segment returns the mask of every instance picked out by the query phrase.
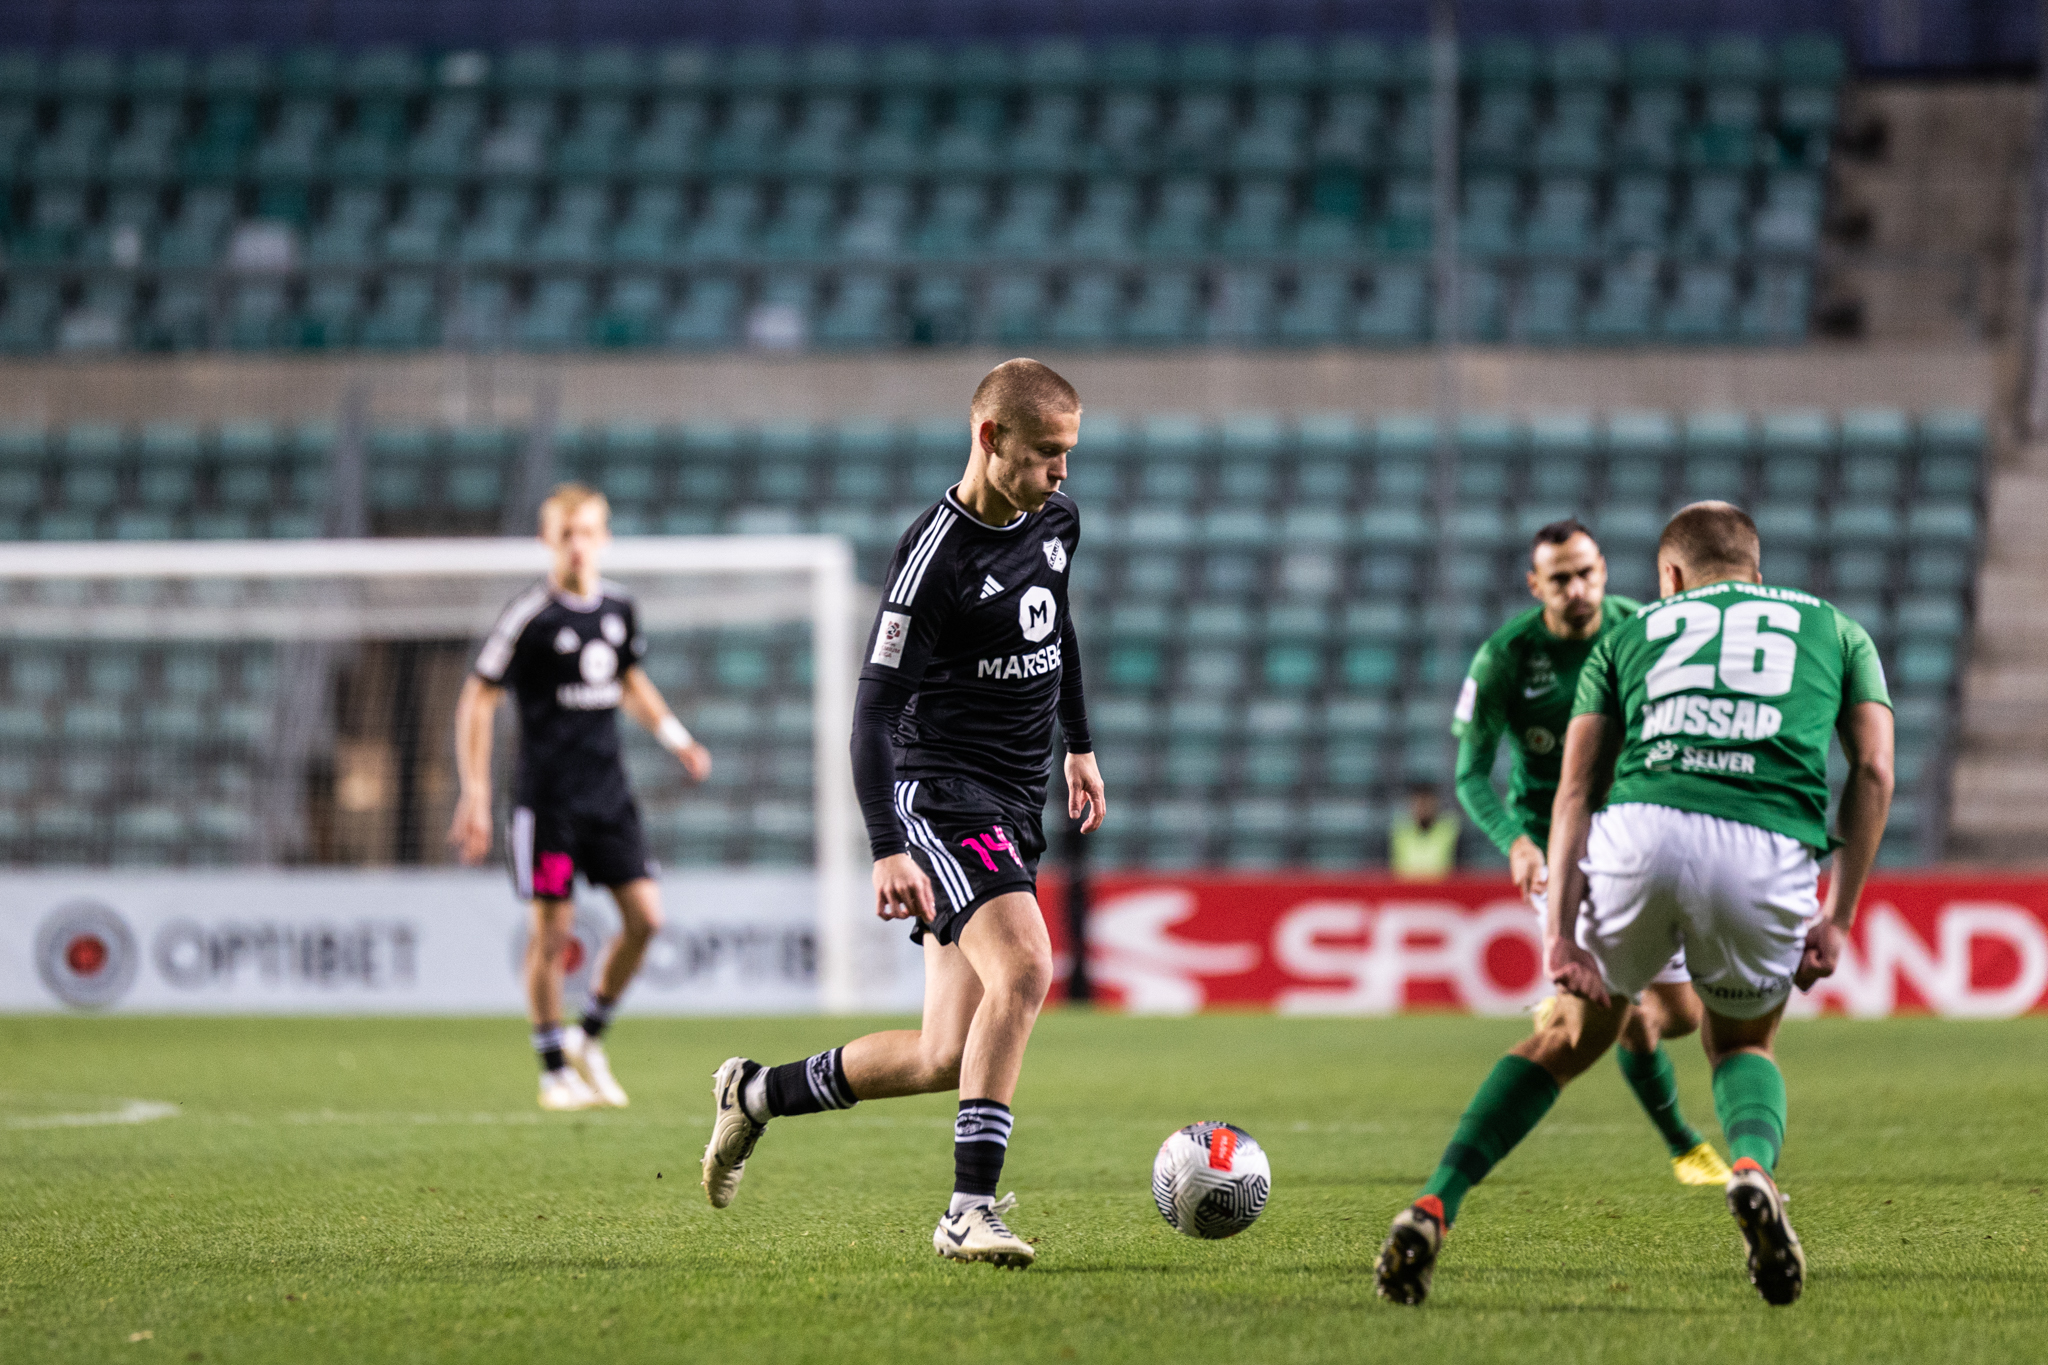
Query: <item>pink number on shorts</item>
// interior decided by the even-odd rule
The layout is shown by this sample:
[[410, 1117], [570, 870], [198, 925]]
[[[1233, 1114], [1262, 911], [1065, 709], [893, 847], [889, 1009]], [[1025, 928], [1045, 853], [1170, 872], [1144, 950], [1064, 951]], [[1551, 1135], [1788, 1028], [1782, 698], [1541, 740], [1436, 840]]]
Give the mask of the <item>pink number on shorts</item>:
[[968, 836], [959, 841], [965, 846], [973, 849], [977, 854], [989, 872], [997, 871], [997, 865], [993, 859], [989, 848], [985, 847], [981, 839], [975, 836]]
[[1014, 847], [1005, 835], [1000, 826], [991, 826], [991, 832], [985, 837], [990, 849], [1009, 853], [1013, 861], [1021, 870], [1024, 866]]
[[574, 874], [574, 864], [569, 854], [557, 852], [539, 854], [533, 878], [534, 894], [539, 897], [552, 898], [565, 898], [571, 893]]

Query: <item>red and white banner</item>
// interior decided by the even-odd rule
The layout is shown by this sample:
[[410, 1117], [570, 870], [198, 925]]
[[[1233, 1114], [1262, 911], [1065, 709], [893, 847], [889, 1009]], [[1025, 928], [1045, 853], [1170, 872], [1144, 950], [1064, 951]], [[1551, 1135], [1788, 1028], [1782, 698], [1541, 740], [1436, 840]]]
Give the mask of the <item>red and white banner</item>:
[[[1431, 1009], [1487, 1014], [1515, 1014], [1549, 992], [1539, 968], [1540, 924], [1504, 880], [1468, 877], [1429, 886], [1355, 877], [1192, 875], [1106, 876], [1093, 882], [1089, 928], [1091, 980], [1104, 1004], [1139, 1013], [1186, 1013], [1208, 1008], [1273, 1010], [1284, 1013], [1382, 1014]], [[1793, 1000], [1794, 1014], [1839, 1013], [1868, 1018], [1915, 1011], [1963, 1018], [2000, 1018], [2048, 1009], [2048, 880], [1934, 874], [1885, 876], [1873, 882], [1864, 897], [1853, 940], [1835, 976]], [[1057, 950], [1065, 957], [1064, 917], [1053, 893], [1046, 903]]]

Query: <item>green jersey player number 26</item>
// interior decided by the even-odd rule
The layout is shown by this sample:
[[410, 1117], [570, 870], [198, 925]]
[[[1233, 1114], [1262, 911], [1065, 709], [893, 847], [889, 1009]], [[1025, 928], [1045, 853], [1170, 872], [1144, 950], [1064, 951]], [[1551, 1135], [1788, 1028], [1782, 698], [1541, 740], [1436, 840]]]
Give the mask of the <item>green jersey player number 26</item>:
[[[1789, 1305], [1802, 1293], [1806, 1262], [1773, 1175], [1786, 1135], [1786, 1085], [1773, 1056], [1775, 1033], [1790, 993], [1832, 973], [1880, 842], [1891, 797], [1893, 732], [1888, 690], [1867, 632], [1817, 596], [1764, 584], [1757, 529], [1741, 509], [1711, 501], [1683, 508], [1664, 529], [1657, 556], [1661, 599], [1599, 639], [1581, 672], [1552, 814], [1543, 964], [1565, 996], [1544, 1027], [1496, 1064], [1422, 1196], [1396, 1219], [1375, 1271], [1382, 1295], [1419, 1303], [1464, 1193], [1541, 1120], [1564, 1084], [1584, 1073], [1617, 1038], [1631, 1003], [1679, 948], [1706, 1009], [1701, 1038], [1713, 1072], [1714, 1105], [1733, 1158], [1726, 1201], [1746, 1244], [1748, 1277], [1768, 1304]], [[1835, 836], [1826, 827], [1828, 749], [1838, 735], [1850, 768]], [[1824, 903], [1817, 894], [1818, 856], [1835, 855]]]

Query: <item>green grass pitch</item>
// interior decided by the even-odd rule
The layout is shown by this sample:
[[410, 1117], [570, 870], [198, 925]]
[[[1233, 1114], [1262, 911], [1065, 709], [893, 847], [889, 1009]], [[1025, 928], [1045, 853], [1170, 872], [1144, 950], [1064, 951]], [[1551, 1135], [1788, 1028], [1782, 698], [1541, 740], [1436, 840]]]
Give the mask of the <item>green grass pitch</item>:
[[[1302, 1361], [1841, 1362], [2040, 1359], [2048, 1341], [2048, 1022], [1794, 1023], [1781, 1042], [1793, 1105], [1782, 1176], [1813, 1267], [1804, 1302], [1773, 1311], [1752, 1293], [1718, 1192], [1682, 1189], [1611, 1063], [1571, 1088], [1542, 1127], [1470, 1198], [1423, 1310], [1397, 1309], [1374, 1299], [1368, 1268], [1387, 1221], [1425, 1177], [1482, 1072], [1521, 1029], [1515, 1020], [1046, 1017], [1031, 1047], [1005, 1185], [1021, 1195], [1013, 1226], [1039, 1243], [1040, 1263], [1024, 1274], [941, 1262], [929, 1239], [950, 1184], [950, 1095], [775, 1123], [731, 1211], [713, 1212], [697, 1186], [712, 1069], [732, 1051], [786, 1061], [861, 1031], [845, 1019], [651, 1021], [626, 1014], [612, 1046], [634, 1107], [592, 1116], [542, 1115], [532, 1107], [533, 1067], [517, 1021], [0, 1020], [0, 1360], [31, 1361], [943, 1361]], [[1242, 1123], [1270, 1150], [1276, 1189], [1263, 1219], [1238, 1239], [1206, 1244], [1172, 1234], [1149, 1202], [1149, 1162], [1169, 1130], [1208, 1116]], [[1691, 1039], [1674, 1045], [1689, 1116], [1716, 1137], [1703, 1061]], [[139, 1123], [79, 1125], [134, 1100], [177, 1104], [176, 1115]]]

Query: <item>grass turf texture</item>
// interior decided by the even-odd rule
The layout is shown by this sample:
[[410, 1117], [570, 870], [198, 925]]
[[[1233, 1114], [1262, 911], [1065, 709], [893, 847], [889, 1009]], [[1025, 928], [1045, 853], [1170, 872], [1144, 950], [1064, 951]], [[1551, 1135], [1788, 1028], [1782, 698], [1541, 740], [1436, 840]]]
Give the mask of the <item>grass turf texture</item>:
[[[1065, 1013], [1046, 1017], [1031, 1048], [1004, 1187], [1021, 1192], [1013, 1226], [1039, 1243], [1040, 1263], [1025, 1274], [940, 1261], [930, 1231], [950, 1187], [950, 1095], [888, 1102], [773, 1125], [731, 1210], [711, 1211], [697, 1185], [712, 1069], [733, 1050], [785, 1061], [859, 1032], [848, 1020], [622, 1021], [611, 1050], [635, 1103], [628, 1112], [542, 1116], [516, 1021], [0, 1020], [8, 1069], [0, 1107], [0, 1360], [537, 1360], [1235, 1360], [1912, 1361], [2029, 1359], [2048, 1338], [2048, 1148], [2040, 1108], [2048, 1023], [1824, 1022], [1790, 1025], [1780, 1047], [1793, 1098], [1783, 1176], [1813, 1268], [1805, 1301], [1773, 1311], [1749, 1288], [1718, 1191], [1682, 1189], [1611, 1062], [1569, 1090], [1544, 1125], [1471, 1196], [1423, 1310], [1375, 1300], [1368, 1268], [1388, 1220], [1426, 1176], [1468, 1095], [1519, 1025], [1442, 1017], [1342, 1022], [1235, 1016], [1156, 1021]], [[1260, 1223], [1231, 1242], [1201, 1243], [1170, 1232], [1148, 1198], [1151, 1155], [1169, 1130], [1207, 1116], [1244, 1124], [1271, 1152], [1276, 1191]], [[1689, 1116], [1716, 1140], [1704, 1064], [1692, 1040], [1673, 1046]], [[158, 1121], [78, 1127], [58, 1116], [115, 1112], [128, 1100], [174, 1101], [181, 1112]]]

